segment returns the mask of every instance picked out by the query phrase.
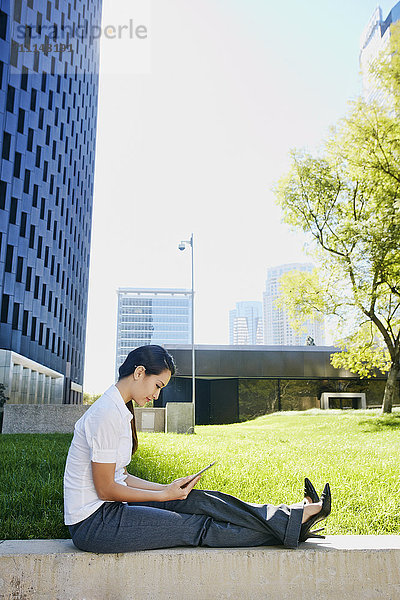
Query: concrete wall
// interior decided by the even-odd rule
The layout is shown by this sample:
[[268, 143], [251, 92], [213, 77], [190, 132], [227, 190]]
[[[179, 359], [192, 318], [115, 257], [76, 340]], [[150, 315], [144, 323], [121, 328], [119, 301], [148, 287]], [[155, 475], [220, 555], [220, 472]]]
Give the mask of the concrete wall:
[[[4, 408], [4, 416], [2, 433], [14, 434], [19, 433], [72, 433], [76, 422], [90, 406], [86, 405], [40, 405], [32, 404], [28, 405], [12, 404], [5, 403]], [[135, 408], [135, 418], [138, 431], [151, 432], [165, 432], [165, 408]], [[186, 427], [185, 413], [183, 409], [182, 415], [174, 417], [171, 421], [168, 431], [179, 432], [173, 428]]]
[[195, 600], [312, 600], [395, 600], [400, 598], [400, 536], [328, 536], [325, 540], [307, 541], [294, 550], [277, 547], [237, 548], [178, 548], [119, 554], [95, 554], [82, 552], [76, 549], [70, 540], [48, 540], [4, 541], [0, 546], [0, 600], [174, 600], [181, 598]]
[[165, 432], [165, 408], [135, 408], [135, 417], [136, 427], [138, 431], [149, 432]]
[[10, 404], [6, 403], [4, 406], [4, 415], [2, 433], [69, 433], [73, 432], [75, 423], [84, 413], [89, 407], [85, 405], [45, 405], [47, 406], [32, 404], [24, 405]]
[[193, 403], [172, 402], [168, 402], [166, 406], [165, 428], [165, 432], [184, 433], [189, 433], [193, 425]]

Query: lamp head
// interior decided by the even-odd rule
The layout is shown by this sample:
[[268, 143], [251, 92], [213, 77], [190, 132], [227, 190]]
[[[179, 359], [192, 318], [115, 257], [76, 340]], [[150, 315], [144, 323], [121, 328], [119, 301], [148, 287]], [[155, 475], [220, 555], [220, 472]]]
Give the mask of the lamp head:
[[185, 246], [186, 247], [184, 243], [185, 242], [180, 242], [179, 246], [178, 247], [179, 250], [181, 251], [185, 250]]

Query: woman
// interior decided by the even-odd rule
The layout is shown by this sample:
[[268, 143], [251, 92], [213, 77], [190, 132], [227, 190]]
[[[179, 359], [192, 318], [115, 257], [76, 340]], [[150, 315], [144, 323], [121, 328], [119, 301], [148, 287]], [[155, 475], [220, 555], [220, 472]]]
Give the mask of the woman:
[[126, 468], [138, 446], [132, 400], [141, 408], [150, 400], [158, 398], [161, 389], [167, 385], [175, 370], [173, 359], [161, 346], [150, 345], [137, 348], [129, 354], [119, 369], [119, 380], [96, 401], [76, 423], [74, 435], [67, 459], [64, 478], [65, 523], [69, 528], [74, 544], [82, 550], [97, 552], [121, 552], [180, 546], [238, 547], [264, 545], [282, 545], [293, 548], [309, 537], [316, 537], [310, 528], [330, 514], [330, 491], [327, 483], [320, 500], [310, 481], [306, 480], [305, 494], [306, 500], [302, 503], [277, 506], [247, 503], [225, 493], [193, 489], [201, 476], [184, 486], [192, 476], [179, 478], [167, 485], [150, 482], [128, 474]]

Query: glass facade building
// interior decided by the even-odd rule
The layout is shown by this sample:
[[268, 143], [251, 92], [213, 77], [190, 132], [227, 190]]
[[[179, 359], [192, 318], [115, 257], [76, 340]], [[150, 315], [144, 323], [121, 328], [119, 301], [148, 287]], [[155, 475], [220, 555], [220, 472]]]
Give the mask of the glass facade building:
[[[101, 0], [2, 0], [0, 14], [0, 349], [18, 358], [20, 368], [40, 371], [41, 366], [52, 372], [66, 376], [74, 383], [82, 384], [83, 376], [96, 136], [99, 57], [99, 39], [92, 39], [91, 31], [101, 23]], [[13, 368], [8, 354], [3, 369]], [[1, 378], [12, 387], [9, 376], [4, 371]]]
[[236, 308], [230, 311], [229, 320], [230, 345], [258, 345], [263, 344], [263, 331], [262, 308], [262, 303], [258, 301], [245, 301], [236, 303]]
[[324, 323], [319, 321], [308, 320], [303, 323], [304, 332], [295, 331], [291, 325], [289, 316], [284, 308], [279, 307], [275, 304], [281, 294], [280, 287], [280, 278], [286, 273], [294, 270], [307, 271], [311, 272], [314, 266], [309, 263], [292, 263], [269, 268], [267, 272], [266, 289], [263, 296], [264, 304], [264, 343], [267, 345], [290, 345], [298, 346], [305, 345], [308, 338], [312, 338], [315, 344], [319, 346], [325, 344], [324, 327]]
[[176, 344], [191, 344], [191, 291], [179, 289], [154, 289], [120, 288], [118, 292], [117, 338], [116, 349], [116, 373], [129, 352], [139, 346], [151, 344], [165, 345]]
[[384, 20], [383, 15], [380, 5], [375, 9], [367, 25], [362, 34], [360, 41], [360, 66], [362, 74], [363, 86], [363, 96], [368, 102], [375, 101], [381, 104], [385, 103], [387, 99], [384, 91], [377, 86], [375, 78], [369, 71], [370, 66], [379, 55], [388, 45], [391, 33], [391, 25], [400, 20], [400, 2], [397, 2]]

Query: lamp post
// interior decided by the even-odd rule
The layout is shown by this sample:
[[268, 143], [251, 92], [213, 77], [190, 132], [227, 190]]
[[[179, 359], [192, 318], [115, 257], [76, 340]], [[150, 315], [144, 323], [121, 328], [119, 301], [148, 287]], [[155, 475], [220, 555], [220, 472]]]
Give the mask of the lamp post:
[[192, 357], [192, 393], [193, 415], [193, 433], [194, 433], [196, 410], [195, 395], [195, 357], [194, 334], [194, 251], [193, 234], [192, 232], [190, 239], [181, 241], [178, 247], [180, 251], [184, 251], [188, 245], [191, 247], [191, 318], [191, 335]]

